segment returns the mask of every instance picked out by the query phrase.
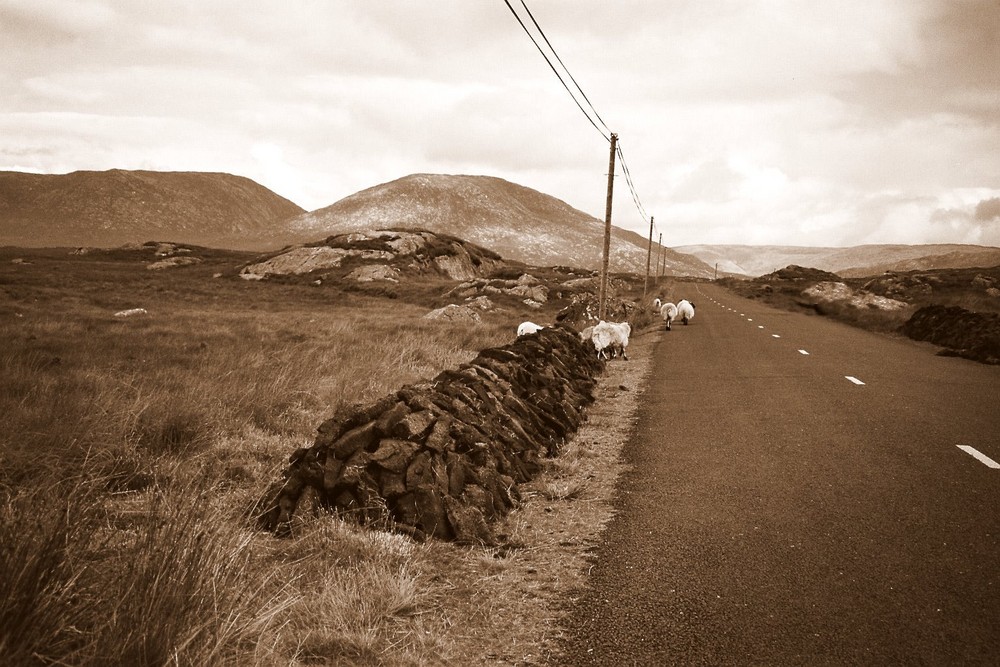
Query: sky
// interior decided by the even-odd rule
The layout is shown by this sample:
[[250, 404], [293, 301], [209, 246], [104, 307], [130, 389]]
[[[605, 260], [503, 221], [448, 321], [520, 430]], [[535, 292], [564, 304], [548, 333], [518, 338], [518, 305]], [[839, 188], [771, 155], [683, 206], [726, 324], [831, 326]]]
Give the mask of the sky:
[[[59, 174], [78, 170], [135, 169], [226, 172], [248, 177], [309, 210], [325, 207], [355, 192], [414, 173], [493, 175], [550, 194], [597, 218], [605, 216], [609, 143], [586, 117], [501, 0], [0, 0], [0, 170]], [[619, 160], [616, 170], [612, 224], [648, 235], [650, 215], [665, 245], [756, 244], [847, 246], [871, 243], [966, 243], [1000, 246], [1000, 0], [524, 0], [595, 110], [618, 138], [641, 209], [632, 197]], [[521, 0], [509, 2], [530, 25]]]

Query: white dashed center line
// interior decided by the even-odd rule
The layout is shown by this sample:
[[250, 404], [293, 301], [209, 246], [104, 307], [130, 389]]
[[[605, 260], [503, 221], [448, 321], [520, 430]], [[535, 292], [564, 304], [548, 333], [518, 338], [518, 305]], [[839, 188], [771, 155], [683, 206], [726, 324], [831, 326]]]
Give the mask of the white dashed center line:
[[972, 456], [988, 467], [995, 469], [1000, 469], [1000, 464], [994, 460], [970, 446], [964, 445], [959, 445], [958, 448], [964, 451]]
[[808, 356], [809, 354], [806, 350], [802, 349], [797, 350], [800, 354]]
[[865, 383], [857, 378], [852, 376], [845, 376], [846, 379], [853, 383], [857, 385], [864, 385]]
[[763, 329], [766, 328], [762, 325], [758, 325], [758, 329]]
[[771, 334], [773, 338], [780, 338], [781, 336], [777, 334]]

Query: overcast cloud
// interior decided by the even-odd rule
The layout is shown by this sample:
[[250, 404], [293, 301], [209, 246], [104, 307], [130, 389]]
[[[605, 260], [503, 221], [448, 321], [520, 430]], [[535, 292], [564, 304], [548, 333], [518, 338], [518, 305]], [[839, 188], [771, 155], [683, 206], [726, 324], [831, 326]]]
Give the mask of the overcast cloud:
[[[287, 2], [211, 0], [0, 0], [0, 169], [60, 174], [85, 168], [222, 171], [249, 177], [312, 211], [359, 190], [415, 172], [495, 175], [551, 194], [603, 220], [609, 145], [581, 114], [501, 0], [294, 0]], [[620, 141], [639, 196], [667, 245], [710, 243], [825, 245], [950, 242], [1000, 245], [1000, 3], [995, 0], [645, 0], [531, 0], [528, 5], [576, 79]], [[646, 234], [648, 230], [620, 176], [616, 181], [614, 224]]]

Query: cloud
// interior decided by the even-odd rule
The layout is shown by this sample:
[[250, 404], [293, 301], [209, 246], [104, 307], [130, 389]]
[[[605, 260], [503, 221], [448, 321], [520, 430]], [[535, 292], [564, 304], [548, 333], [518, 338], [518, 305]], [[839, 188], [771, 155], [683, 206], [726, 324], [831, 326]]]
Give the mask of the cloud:
[[974, 219], [979, 222], [1000, 223], [1000, 197], [994, 197], [994, 198], [983, 200], [976, 205], [974, 215]]
[[[98, 1], [0, 0], [0, 35], [10, 56], [0, 63], [0, 167], [50, 172], [106, 168], [205, 169], [246, 175], [307, 208], [320, 208], [362, 189], [415, 172], [493, 174], [547, 192], [601, 219], [604, 214], [608, 146], [573, 103], [503, 4], [445, 0], [435, 3], [305, 2], [292, 5], [198, 0]], [[580, 0], [572, 3], [533, 3], [535, 16], [602, 116], [618, 135], [643, 206], [675, 243], [750, 242], [839, 245], [871, 241], [996, 240], [989, 201], [1000, 196], [996, 157], [1000, 152], [999, 8], [993, 0], [846, 0], [836, 3], [806, 3], [790, 0], [678, 0], [670, 2]], [[646, 235], [648, 224], [637, 212], [618, 167], [614, 222]]]

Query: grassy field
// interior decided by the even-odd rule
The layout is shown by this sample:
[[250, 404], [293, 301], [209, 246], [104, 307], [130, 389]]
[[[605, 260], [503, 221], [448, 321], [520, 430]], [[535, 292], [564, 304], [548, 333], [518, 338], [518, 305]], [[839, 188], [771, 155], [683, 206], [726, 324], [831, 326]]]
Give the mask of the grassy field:
[[[420, 319], [429, 308], [446, 304], [445, 283], [432, 281], [394, 287], [389, 295], [377, 288], [251, 283], [235, 278], [237, 267], [251, 256], [205, 250], [200, 264], [161, 271], [145, 270], [149, 258], [127, 251], [73, 256], [67, 250], [0, 249], [0, 336], [4, 371], [0, 383], [0, 655], [4, 664], [142, 665], [449, 664], [505, 663], [496, 650], [517, 638], [516, 598], [526, 589], [513, 554], [537, 548], [514, 520], [505, 549], [481, 549], [438, 543], [417, 544], [402, 536], [359, 529], [325, 517], [305, 517], [290, 540], [255, 531], [252, 509], [296, 448], [311, 444], [316, 428], [342, 402], [367, 402], [473, 358], [481, 349], [510, 342], [520, 320], [551, 321], [556, 304], [539, 313], [511, 301], [476, 325], [445, 324]], [[581, 496], [587, 449], [574, 448], [558, 460], [535, 494], [547, 503]], [[116, 318], [115, 312], [144, 307], [146, 314]]]

